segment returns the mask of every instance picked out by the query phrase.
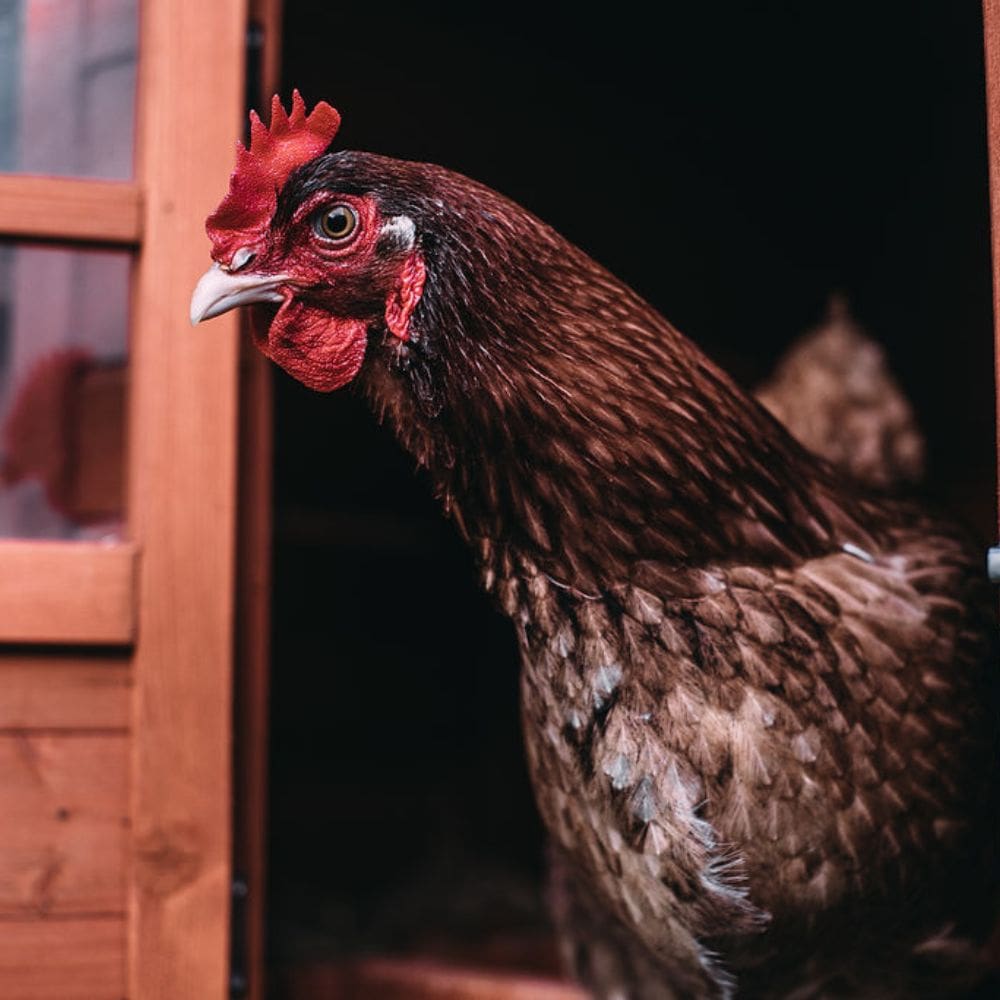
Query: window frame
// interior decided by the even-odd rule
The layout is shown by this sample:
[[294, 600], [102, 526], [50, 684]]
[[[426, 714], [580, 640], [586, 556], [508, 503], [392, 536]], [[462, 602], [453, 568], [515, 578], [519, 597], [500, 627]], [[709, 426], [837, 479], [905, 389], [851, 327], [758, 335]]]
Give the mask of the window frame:
[[[135, 638], [136, 609], [134, 600], [137, 545], [127, 536], [116, 543], [60, 542], [18, 538], [0, 539], [0, 643], [60, 644], [130, 644]], [[0, 239], [27, 242], [41, 241], [77, 247], [127, 248], [137, 252], [142, 242], [143, 210], [140, 184], [132, 182], [98, 181], [11, 174], [0, 175]]]

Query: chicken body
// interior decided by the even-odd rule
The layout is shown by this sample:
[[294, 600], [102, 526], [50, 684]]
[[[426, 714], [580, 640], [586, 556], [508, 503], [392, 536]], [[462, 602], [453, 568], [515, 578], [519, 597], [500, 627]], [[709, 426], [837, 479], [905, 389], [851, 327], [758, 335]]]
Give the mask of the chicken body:
[[[542, 575], [519, 574], [507, 608], [522, 625], [525, 742], [540, 809], [558, 847], [557, 905], [577, 974], [602, 998], [726, 997], [737, 983], [743, 996], [908, 997], [961, 995], [979, 974], [975, 948], [953, 926], [983, 905], [989, 862], [969, 821], [990, 828], [981, 773], [989, 770], [988, 748], [965, 743], [968, 729], [981, 725], [975, 676], [976, 639], [964, 637], [938, 587], [962, 593], [962, 549], [949, 535], [899, 534], [892, 556], [825, 555], [790, 568], [709, 566], [685, 595], [667, 597], [646, 579], [623, 583], [603, 600], [567, 599]], [[908, 672], [919, 661], [921, 677]]]
[[[491, 190], [441, 168], [345, 151], [304, 162], [280, 189], [269, 226], [239, 258], [239, 232], [218, 243], [223, 271], [251, 259], [263, 293], [253, 312], [261, 349], [305, 382], [323, 389], [343, 384], [344, 359], [329, 357], [330, 342], [363, 344], [352, 374], [419, 464], [429, 469], [445, 508], [478, 556], [485, 585], [515, 624], [522, 656], [522, 715], [530, 771], [559, 872], [554, 897], [569, 959], [581, 981], [601, 1000], [721, 997], [901, 997], [962, 995], [983, 973], [977, 950], [992, 917], [994, 678], [980, 559], [953, 527], [918, 507], [872, 498], [799, 446], [781, 426], [636, 294], [530, 214]], [[348, 205], [375, 234], [351, 254], [325, 237], [331, 204]]]

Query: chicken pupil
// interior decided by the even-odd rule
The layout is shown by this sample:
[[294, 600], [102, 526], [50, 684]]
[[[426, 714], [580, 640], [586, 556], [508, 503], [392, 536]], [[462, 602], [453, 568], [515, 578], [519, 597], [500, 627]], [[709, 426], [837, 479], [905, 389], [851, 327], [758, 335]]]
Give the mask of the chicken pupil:
[[323, 216], [321, 221], [323, 230], [326, 235], [333, 238], [342, 238], [350, 234], [354, 227], [354, 215], [350, 209], [342, 205], [337, 205], [327, 211]]

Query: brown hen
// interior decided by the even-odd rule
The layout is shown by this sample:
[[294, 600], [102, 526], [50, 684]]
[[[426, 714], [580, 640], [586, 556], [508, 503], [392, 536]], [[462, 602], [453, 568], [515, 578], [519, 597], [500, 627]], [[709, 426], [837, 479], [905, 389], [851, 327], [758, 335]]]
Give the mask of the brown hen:
[[298, 95], [289, 119], [276, 102], [270, 132], [257, 123], [226, 199], [208, 222], [216, 263], [194, 292], [193, 320], [250, 303], [259, 347], [304, 383], [326, 391], [355, 380], [435, 483], [443, 505], [478, 556], [484, 582], [515, 625], [521, 648], [524, 737], [537, 801], [554, 846], [557, 913], [575, 974], [600, 998], [958, 996], [984, 976], [980, 947], [993, 915], [994, 663], [980, 555], [950, 523], [915, 503], [881, 499], [815, 456], [634, 292], [528, 212], [499, 194], [440, 167], [351, 152], [325, 152], [339, 119], [323, 104], [307, 118]]

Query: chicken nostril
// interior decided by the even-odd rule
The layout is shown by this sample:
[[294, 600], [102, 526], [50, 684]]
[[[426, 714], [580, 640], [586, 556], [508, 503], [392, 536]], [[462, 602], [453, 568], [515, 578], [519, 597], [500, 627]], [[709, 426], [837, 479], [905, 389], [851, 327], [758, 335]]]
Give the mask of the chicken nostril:
[[256, 257], [256, 253], [245, 246], [236, 250], [232, 258], [230, 265], [230, 271], [235, 272], [241, 269], [251, 262]]

